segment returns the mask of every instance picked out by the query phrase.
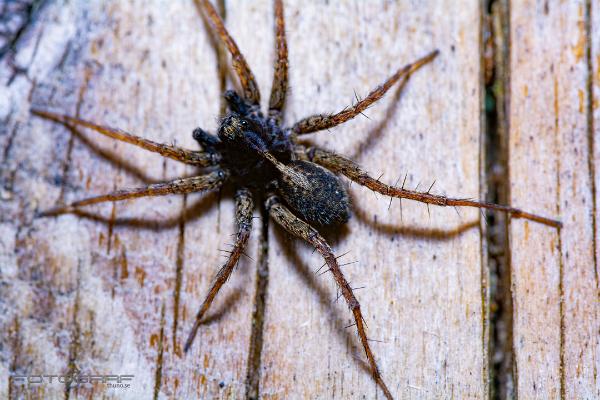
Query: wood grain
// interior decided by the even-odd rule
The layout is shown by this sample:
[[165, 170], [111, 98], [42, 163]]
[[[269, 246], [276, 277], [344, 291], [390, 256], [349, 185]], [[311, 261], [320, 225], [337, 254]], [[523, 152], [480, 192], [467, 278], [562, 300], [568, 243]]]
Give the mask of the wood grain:
[[517, 221], [511, 223], [511, 259], [513, 276], [514, 324], [514, 343], [517, 396], [525, 398], [597, 398], [600, 394], [597, 373], [600, 360], [598, 350], [600, 329], [597, 268], [594, 252], [595, 203], [593, 189], [593, 164], [590, 146], [597, 138], [590, 116], [587, 47], [592, 36], [586, 30], [586, 2], [574, 2], [547, 4], [533, 2], [514, 4], [511, 9], [511, 25], [510, 160], [511, 202], [535, 204], [539, 212], [561, 214], [563, 229], [556, 231]]
[[[60, 202], [193, 173], [193, 169], [87, 131], [74, 132], [28, 113], [32, 104], [114, 126], [159, 142], [174, 142], [194, 149], [191, 131], [198, 126], [214, 131], [221, 106], [218, 58], [209, 34], [193, 2], [136, 2], [49, 2], [41, 7], [15, 46], [0, 62], [0, 144], [3, 154], [0, 193], [0, 398], [27, 398], [243, 398], [252, 392], [247, 385], [250, 370], [261, 399], [382, 397], [370, 376], [351, 322], [351, 314], [337, 295], [331, 276], [314, 274], [323, 262], [316, 253], [271, 224], [268, 236], [268, 267], [262, 340], [256, 336], [256, 292], [261, 218], [256, 219], [247, 254], [216, 301], [189, 355], [181, 350], [196, 311], [223, 259], [222, 254], [234, 231], [231, 192], [165, 197], [89, 207], [91, 215], [36, 219], [35, 212]], [[520, 398], [600, 398], [599, 367], [598, 239], [600, 230], [596, 207], [600, 193], [600, 152], [598, 144], [600, 69], [600, 10], [594, 2], [527, 2], [509, 4], [508, 157], [511, 204], [550, 216], [559, 216], [565, 225], [560, 231], [515, 219], [509, 222], [510, 263], [513, 309], [514, 394]], [[407, 175], [406, 185], [426, 190], [435, 179], [434, 192], [460, 197], [482, 197], [487, 186], [482, 71], [482, 6], [480, 2], [287, 2], [285, 8], [290, 66], [290, 86], [285, 117], [287, 125], [316, 112], [338, 111], [382, 82], [399, 67], [437, 48], [441, 56], [413, 76], [400, 97], [394, 90], [362, 116], [344, 126], [311, 135], [309, 141], [349, 156], [389, 184]], [[396, 398], [485, 398], [496, 392], [491, 368], [489, 293], [487, 227], [478, 211], [444, 209], [395, 200], [388, 211], [389, 199], [351, 185], [355, 214], [345, 229], [327, 235], [341, 261], [345, 273], [361, 303], [373, 349], [385, 381]], [[256, 76], [266, 106], [275, 59], [273, 9], [271, 0], [250, 2], [226, 1], [226, 24]], [[71, 389], [57, 383], [26, 387], [9, 382], [10, 374], [63, 374], [76, 369], [83, 373], [136, 375], [129, 389], [111, 389], [100, 383]]]
[[[296, 12], [288, 6], [291, 92], [286, 120], [293, 121], [316, 112], [339, 110], [354, 101], [354, 92], [363, 97], [398, 68], [438, 47], [441, 57], [414, 75], [400, 101], [390, 96], [366, 112], [370, 120], [363, 117], [335, 129], [314, 134], [314, 142], [355, 158], [377, 177], [391, 183], [408, 172], [407, 185], [426, 188], [436, 179], [447, 193], [469, 193], [476, 196], [479, 189], [479, 85], [478, 30], [467, 32], [465, 26], [478, 27], [479, 9], [475, 1], [449, 12], [431, 1], [420, 5], [352, 3], [334, 4]], [[397, 199], [388, 212], [388, 200], [354, 185], [351, 190], [356, 213], [344, 235], [334, 235], [334, 248], [338, 254], [349, 252], [340, 262], [358, 261], [343, 268], [353, 287], [366, 287], [356, 292], [365, 316], [374, 351], [391, 392], [398, 398], [435, 398], [453, 391], [459, 397], [483, 397], [485, 389], [482, 312], [480, 241], [477, 212], [464, 212], [461, 220], [453, 210], [432, 209], [429, 218], [426, 205], [403, 203], [403, 221]], [[336, 291], [330, 276], [313, 274], [323, 262], [308, 249], [277, 231], [271, 240], [269, 297], [265, 340], [263, 391], [266, 398], [284, 398], [295, 393], [301, 398], [322, 398], [375, 397], [377, 390], [361, 362], [364, 356], [351, 327], [351, 316], [341, 299], [335, 303]], [[441, 24], [433, 24], [439, 14], [447, 13]], [[307, 48], [297, 45], [303, 41], [315, 44]], [[305, 63], [306, 59], [323, 60], [317, 63]], [[460, 96], [445, 95], [456, 89]], [[444, 149], [435, 144], [445, 140]], [[464, 228], [462, 235], [452, 234]]]
[[[28, 206], [28, 224], [22, 227], [16, 243], [18, 273], [14, 278], [21, 283], [19, 309], [10, 314], [22, 326], [14, 335], [22, 341], [16, 370], [44, 373], [65, 373], [73, 364], [84, 373], [135, 374], [131, 390], [108, 389], [102, 385], [74, 390], [74, 396], [148, 397], [154, 394], [180, 398], [217, 396], [243, 392], [254, 274], [249, 261], [244, 259], [216, 304], [187, 358], [181, 350], [195, 313], [224, 257], [218, 249], [225, 249], [234, 230], [232, 201], [211, 194], [167, 197], [99, 206], [90, 210], [103, 218], [98, 222], [71, 216], [31, 221], [34, 208], [47, 208], [62, 198], [75, 199], [89, 194], [192, 174], [193, 170], [128, 145], [111, 141], [97, 134], [82, 132], [86, 143], [61, 126], [27, 115], [28, 107], [25, 103], [20, 113], [30, 122], [19, 129], [12, 151], [18, 157], [15, 184], [26, 202], [36, 202]], [[66, 25], [73, 24], [72, 31], [55, 56], [65, 58], [36, 61], [54, 67], [36, 77], [40, 81], [32, 99], [55, 109], [107, 124], [162, 142], [174, 142], [194, 148], [191, 132], [198, 125], [214, 131], [219, 110], [216, 56], [194, 4], [126, 3], [73, 3], [65, 9], [50, 4], [45, 12], [49, 20], [57, 13], [68, 14]], [[45, 396], [55, 397], [64, 393], [64, 385], [44, 386]], [[53, 35], [51, 22], [39, 43], [41, 49], [48, 47]], [[256, 242], [251, 242], [248, 254], [253, 257]], [[14, 388], [16, 396], [22, 395], [22, 389]], [[30, 276], [36, 271], [38, 283]]]

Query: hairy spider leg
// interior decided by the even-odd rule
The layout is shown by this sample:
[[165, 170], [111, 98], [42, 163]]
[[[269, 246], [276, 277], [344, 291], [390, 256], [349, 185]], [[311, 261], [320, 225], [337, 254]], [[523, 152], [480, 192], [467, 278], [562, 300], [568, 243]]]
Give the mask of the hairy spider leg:
[[193, 138], [198, 142], [203, 150], [209, 152], [217, 152], [216, 149], [220, 141], [216, 136], [209, 133], [201, 128], [195, 128], [192, 134]]
[[277, 57], [274, 70], [274, 74], [269, 103], [269, 116], [275, 119], [278, 123], [282, 123], [282, 111], [285, 104], [288, 82], [288, 53], [285, 29], [284, 10], [282, 0], [275, 0], [274, 5], [276, 32], [276, 49]]
[[227, 261], [217, 274], [214, 282], [196, 316], [194, 324], [184, 346], [184, 353], [190, 349], [201, 323], [203, 317], [209, 308], [218, 293], [230, 276], [240, 257], [243, 253], [251, 232], [253, 213], [253, 201], [251, 193], [248, 189], [243, 188], [238, 190], [235, 196], [236, 218], [238, 229], [235, 244]]
[[211, 25], [215, 32], [228, 49], [232, 57], [232, 65], [240, 81], [242, 88], [245, 100], [254, 105], [259, 105], [260, 101], [260, 92], [254, 76], [248, 64], [239, 49], [236, 43], [227, 30], [220, 16], [209, 0], [196, 0], [199, 7], [204, 9], [210, 21]]
[[383, 380], [380, 373], [366, 336], [365, 323], [360, 309], [360, 305], [353, 293], [352, 289], [343, 274], [339, 266], [336, 258], [331, 248], [324, 238], [319, 234], [317, 230], [293, 214], [288, 208], [283, 205], [275, 195], [269, 195], [264, 205], [268, 211], [271, 218], [289, 232], [311, 244], [321, 255], [324, 259], [336, 282], [353, 315], [360, 340], [366, 354], [373, 378], [379, 385], [388, 399], [393, 398], [389, 390]]
[[271, 153], [265, 151], [260, 153], [264, 157], [274, 165], [281, 173], [281, 179], [286, 180], [291, 184], [307, 189], [310, 189], [311, 185], [306, 176], [300, 173], [294, 169], [282, 163], [275, 158]]
[[188, 164], [203, 167], [216, 165], [220, 160], [220, 155], [213, 151], [198, 151], [190, 150], [171, 145], [159, 143], [137, 136], [131, 134], [121, 130], [96, 124], [82, 119], [63, 114], [55, 113], [40, 109], [32, 108], [31, 112], [36, 115], [48, 119], [70, 126], [80, 126], [88, 128], [111, 138], [138, 146], [152, 152], [158, 153], [163, 156]]
[[560, 221], [530, 213], [513, 207], [469, 199], [450, 198], [444, 196], [431, 194], [429, 191], [423, 192], [405, 189], [402, 187], [391, 186], [383, 183], [367, 174], [360, 166], [351, 160], [333, 152], [313, 147], [305, 150], [305, 155], [310, 160], [336, 173], [341, 173], [353, 181], [374, 191], [389, 196], [399, 198], [403, 198], [440, 206], [452, 206], [471, 207], [494, 210], [507, 213], [512, 217], [517, 218], [521, 218], [533, 221], [553, 227], [560, 228], [562, 224]]
[[295, 123], [292, 128], [292, 132], [298, 135], [310, 133], [331, 128], [343, 123], [355, 117], [360, 114], [373, 104], [384, 96], [388, 90], [404, 76], [409, 76], [418, 69], [431, 61], [440, 53], [437, 49], [414, 62], [401, 68], [381, 85], [370, 92], [366, 97], [355, 104], [335, 114], [318, 114], [307, 117]]
[[40, 213], [39, 216], [48, 216], [72, 212], [78, 207], [110, 201], [116, 201], [149, 196], [159, 196], [173, 194], [184, 194], [206, 190], [211, 190], [221, 187], [229, 175], [225, 170], [217, 170], [207, 174], [160, 183], [137, 188], [120, 189], [110, 193], [96, 196], [76, 201], [66, 205], [55, 207]]

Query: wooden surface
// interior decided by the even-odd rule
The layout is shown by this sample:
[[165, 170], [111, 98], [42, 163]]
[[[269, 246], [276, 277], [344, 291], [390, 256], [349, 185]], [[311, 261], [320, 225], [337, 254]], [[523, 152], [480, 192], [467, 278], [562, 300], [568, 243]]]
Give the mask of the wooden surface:
[[[597, 223], [593, 187], [595, 164], [590, 146], [600, 138], [594, 126], [591, 113], [598, 103], [589, 98], [590, 94], [598, 97], [597, 86], [588, 81], [593, 67], [588, 64], [586, 50], [591, 38], [598, 39], [598, 26], [594, 27], [597, 35], [586, 31], [586, 5], [584, 1], [572, 1], [545, 7], [540, 4], [531, 6], [515, 5], [511, 10], [510, 155], [511, 202], [538, 205], [540, 211], [560, 214], [564, 226], [558, 233], [523, 222], [512, 222], [510, 231], [514, 310], [514, 343], [516, 378], [516, 393], [523, 398], [547, 397], [554, 398], [592, 399], [600, 396], [600, 385], [597, 376], [600, 365], [599, 339], [600, 335], [597, 258], [594, 227]], [[593, 12], [598, 13], [600, 8], [596, 2]], [[597, 90], [589, 94], [590, 87]]]
[[[332, 277], [313, 273], [323, 263], [315, 253], [271, 224], [268, 237], [268, 275], [261, 345], [257, 347], [255, 309], [261, 219], [257, 217], [247, 254], [216, 301], [189, 355], [181, 352], [195, 312], [223, 259], [221, 253], [234, 230], [230, 192], [134, 200], [89, 208], [94, 218], [70, 215], [36, 220], [33, 213], [61, 201], [193, 173], [193, 169], [87, 131], [78, 133], [28, 114], [31, 103], [114, 126], [155, 140], [195, 147], [190, 132], [198, 126], [215, 131], [220, 107], [218, 56], [193, 2], [101, 2], [44, 3], [0, 65], [0, 145], [3, 150], [0, 207], [0, 398], [79, 398], [245, 398], [249, 373], [258, 384], [260, 398], [382, 398], [365, 365], [363, 352], [352, 329], [347, 307], [338, 300]], [[394, 200], [388, 211], [389, 200], [352, 184], [355, 215], [344, 231], [328, 235], [342, 263], [356, 261], [343, 267], [360, 300], [383, 377], [397, 399], [509, 397], [591, 399], [600, 397], [600, 330], [597, 203], [600, 196], [599, 106], [600, 68], [600, 7], [592, 2], [525, 2], [504, 5], [495, 42], [506, 52], [502, 95], [497, 100], [505, 115], [498, 125], [506, 137], [506, 150], [496, 149], [506, 161], [509, 202], [548, 216], [559, 216], [565, 225], [560, 231], [515, 219], [508, 224], [508, 287], [497, 295], [511, 300], [502, 334], [508, 339], [505, 358], [514, 360], [501, 385], [490, 360], [500, 353], [492, 337], [498, 328], [490, 293], [501, 278], [489, 273], [488, 227], [477, 211], [444, 209]], [[336, 129], [311, 135], [310, 141], [350, 156], [388, 184], [407, 174], [406, 185], [426, 190], [435, 179], [434, 193], [483, 198], [491, 179], [486, 173], [482, 22], [484, 11], [480, 2], [431, 2], [286, 2], [291, 89], [285, 118], [288, 124], [312, 113], [339, 110], [378, 85], [397, 68], [437, 47], [442, 55], [413, 76], [399, 99], [394, 91], [362, 117]], [[274, 58], [274, 33], [271, 0], [226, 2], [227, 25], [257, 77], [264, 99], [268, 98]], [[26, 387], [9, 383], [10, 374], [63, 374], [76, 368], [83, 373], [136, 375], [129, 389], [108, 389], [103, 383], [69, 390], [57, 383]], [[250, 353], [261, 348], [259, 368], [253, 372]]]

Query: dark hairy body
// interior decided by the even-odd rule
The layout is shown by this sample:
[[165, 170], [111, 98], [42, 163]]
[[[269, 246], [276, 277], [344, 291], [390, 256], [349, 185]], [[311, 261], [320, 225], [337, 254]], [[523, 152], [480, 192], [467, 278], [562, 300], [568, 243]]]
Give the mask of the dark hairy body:
[[230, 173], [229, 179], [237, 185], [246, 187], [254, 192], [263, 193], [278, 192], [294, 212], [301, 215], [309, 223], [324, 226], [328, 226], [347, 222], [350, 216], [350, 205], [346, 191], [340, 180], [328, 170], [314, 163], [304, 160], [299, 160], [294, 150], [298, 150], [291, 130], [283, 128], [274, 116], [265, 117], [257, 107], [247, 103], [234, 91], [226, 91], [225, 98], [228, 103], [230, 112], [221, 122], [217, 138], [199, 128], [194, 131], [193, 136], [207, 152], [220, 159], [220, 165]]
[[357, 116], [382, 97], [393, 85], [404, 85], [412, 73], [434, 59], [439, 53], [434, 51], [413, 63], [404, 66], [362, 100], [338, 113], [313, 115], [290, 125], [285, 125], [282, 117], [288, 84], [288, 61], [282, 0], [275, 0], [276, 42], [276, 64], [268, 111], [264, 114], [260, 109], [260, 92], [250, 69], [235, 42], [228, 33], [219, 15], [208, 0], [199, 1], [216, 34], [231, 53], [233, 66], [240, 83], [241, 91], [227, 91], [224, 95], [228, 105], [228, 113], [221, 121], [216, 136], [199, 128], [192, 133], [202, 149], [190, 150], [171, 145], [156, 143], [113, 128], [103, 126], [77, 118], [40, 109], [31, 110], [35, 114], [64, 124], [86, 127], [117, 140], [121, 140], [199, 168], [198, 175], [139, 188], [118, 190], [114, 192], [81, 200], [45, 211], [40, 216], [49, 216], [73, 211], [82, 206], [145, 196], [180, 194], [217, 189], [226, 184], [235, 187], [237, 233], [235, 243], [226, 262], [219, 271], [206, 298], [200, 307], [184, 350], [189, 350], [204, 318], [214, 299], [233, 272], [250, 236], [255, 201], [262, 203], [272, 219], [293, 235], [306, 241], [321, 254], [353, 316], [355, 326], [369, 364], [372, 375], [387, 398], [393, 398], [380, 373], [368, 341], [361, 307], [344, 275], [332, 250], [318, 230], [322, 227], [334, 227], [347, 222], [351, 215], [351, 205], [340, 175], [387, 196], [403, 198], [440, 206], [465, 206], [499, 210], [518, 218], [524, 218], [557, 227], [560, 222], [529, 213], [513, 207], [457, 198], [451, 198], [385, 184], [372, 177], [349, 159], [330, 151], [314, 147], [307, 148], [298, 143], [298, 136], [334, 127]]

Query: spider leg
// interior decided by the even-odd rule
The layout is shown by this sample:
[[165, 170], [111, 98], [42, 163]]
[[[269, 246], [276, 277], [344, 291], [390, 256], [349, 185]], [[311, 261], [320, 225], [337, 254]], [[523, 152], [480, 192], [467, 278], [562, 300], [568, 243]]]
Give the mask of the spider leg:
[[240, 81], [244, 94], [244, 99], [257, 106], [260, 102], [260, 94], [259, 89], [252, 72], [244, 57], [241, 53], [237, 45], [226, 29], [223, 21], [209, 0], [196, 0], [197, 4], [205, 11], [215, 32], [228, 49], [232, 57], [232, 63]]
[[236, 192], [235, 198], [236, 210], [236, 219], [238, 228], [236, 241], [229, 257], [224, 266], [220, 269], [210, 290], [199, 310], [196, 316], [194, 324], [184, 346], [184, 351], [187, 352], [190, 348], [196, 335], [203, 317], [221, 288], [229, 278], [234, 268], [243, 252], [251, 232], [253, 212], [253, 202], [251, 192], [247, 189], [241, 189]]
[[274, 0], [275, 13], [276, 33], [276, 47], [277, 57], [269, 104], [269, 115], [281, 123], [282, 111], [285, 101], [288, 83], [288, 52], [285, 31], [284, 12], [282, 0]]
[[451, 198], [426, 192], [405, 189], [401, 187], [387, 185], [370, 176], [358, 165], [351, 160], [332, 152], [316, 148], [305, 149], [307, 155], [310, 160], [336, 173], [341, 173], [353, 181], [374, 191], [389, 196], [399, 198], [404, 198], [430, 204], [441, 206], [454, 206], [473, 207], [483, 209], [489, 209], [504, 212], [515, 218], [521, 218], [533, 221], [554, 227], [561, 227], [561, 222], [556, 220], [530, 213], [513, 207], [469, 199]]
[[210, 153], [210, 152], [217, 153], [216, 147], [219, 145], [220, 141], [218, 137], [205, 131], [201, 128], [196, 128], [193, 132], [192, 136], [200, 145], [203, 150]]
[[424, 65], [432, 61], [440, 52], [436, 50], [421, 58], [416, 61], [401, 68], [393, 75], [381, 85], [370, 92], [364, 99], [359, 101], [355, 104], [335, 114], [319, 114], [307, 117], [297, 122], [293, 125], [292, 130], [296, 135], [310, 133], [331, 128], [347, 121], [362, 113], [371, 105], [383, 97], [390, 88], [402, 78], [407, 80], [411, 74]]
[[228, 176], [227, 172], [223, 170], [216, 170], [208, 174], [175, 180], [156, 184], [152, 184], [144, 187], [123, 189], [106, 194], [92, 197], [76, 201], [64, 206], [55, 207], [40, 213], [38, 216], [48, 216], [72, 212], [78, 207], [110, 201], [115, 201], [150, 196], [159, 196], [171, 194], [183, 194], [218, 188], [224, 183]]
[[203, 167], [215, 165], [220, 161], [220, 156], [217, 152], [203, 151], [195, 151], [186, 149], [171, 145], [159, 143], [113, 128], [96, 124], [88, 121], [67, 115], [55, 113], [40, 109], [32, 108], [31, 112], [36, 115], [45, 118], [67, 125], [72, 125], [86, 127], [111, 138], [138, 146], [152, 152], [158, 153], [163, 156], [188, 164]]
[[366, 354], [371, 370], [374, 379], [379, 385], [388, 399], [392, 399], [392, 396], [382, 378], [373, 354], [370, 348], [366, 334], [364, 319], [361, 312], [359, 303], [353, 293], [352, 289], [343, 274], [339, 266], [336, 258], [326, 240], [320, 235], [316, 229], [297, 217], [287, 208], [280, 202], [277, 196], [271, 195], [266, 200], [265, 205], [271, 217], [280, 225], [290, 233], [308, 242], [321, 254], [333, 275], [336, 282], [353, 315], [360, 340]]

